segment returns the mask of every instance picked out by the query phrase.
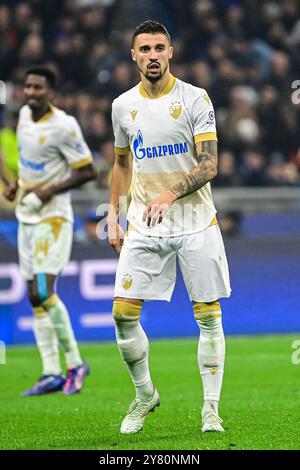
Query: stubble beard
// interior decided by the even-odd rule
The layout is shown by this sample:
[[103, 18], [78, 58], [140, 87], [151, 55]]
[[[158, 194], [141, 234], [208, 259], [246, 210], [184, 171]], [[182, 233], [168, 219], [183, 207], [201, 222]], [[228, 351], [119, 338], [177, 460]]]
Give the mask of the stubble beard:
[[167, 65], [164, 71], [161, 71], [160, 69], [160, 73], [159, 73], [155, 76], [148, 75], [148, 71], [147, 70], [145, 74], [139, 67], [139, 69], [140, 71], [145, 78], [151, 83], [155, 83], [161, 79], [163, 77], [167, 70]]

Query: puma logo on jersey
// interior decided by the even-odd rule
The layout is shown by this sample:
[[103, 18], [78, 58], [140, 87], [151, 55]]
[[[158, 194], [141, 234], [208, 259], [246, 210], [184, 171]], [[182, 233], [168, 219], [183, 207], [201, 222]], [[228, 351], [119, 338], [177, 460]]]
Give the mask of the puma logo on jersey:
[[40, 135], [39, 139], [38, 141], [40, 145], [44, 144], [46, 140], [46, 136], [44, 135]]

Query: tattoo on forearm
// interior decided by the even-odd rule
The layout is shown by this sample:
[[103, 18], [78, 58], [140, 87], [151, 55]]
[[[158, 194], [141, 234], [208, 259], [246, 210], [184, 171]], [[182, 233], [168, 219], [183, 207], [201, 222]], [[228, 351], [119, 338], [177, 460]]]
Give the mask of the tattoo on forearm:
[[214, 177], [216, 173], [217, 159], [217, 141], [206, 141], [201, 143], [200, 151], [198, 154], [199, 163], [197, 167], [189, 173], [180, 181], [170, 189], [176, 196], [178, 200], [179, 199], [186, 196], [191, 194], [196, 191], [202, 187]]

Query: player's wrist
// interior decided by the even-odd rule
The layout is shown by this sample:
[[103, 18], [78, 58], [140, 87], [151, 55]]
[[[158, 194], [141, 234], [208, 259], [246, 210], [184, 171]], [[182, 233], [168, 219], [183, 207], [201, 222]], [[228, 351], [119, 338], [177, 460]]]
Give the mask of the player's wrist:
[[107, 220], [108, 224], [110, 225], [114, 225], [118, 224], [119, 220], [119, 214], [116, 208], [111, 206], [108, 213]]
[[168, 193], [172, 203], [176, 201], [178, 199], [178, 195], [176, 193], [174, 189], [170, 188], [168, 191]]

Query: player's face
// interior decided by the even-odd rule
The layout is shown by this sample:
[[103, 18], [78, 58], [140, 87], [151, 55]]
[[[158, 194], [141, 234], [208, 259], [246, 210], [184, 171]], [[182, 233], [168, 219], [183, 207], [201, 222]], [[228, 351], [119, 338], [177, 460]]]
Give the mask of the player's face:
[[145, 76], [149, 81], [153, 83], [161, 79], [162, 77], [169, 68], [169, 61], [172, 57], [173, 53], [173, 48], [170, 44], [169, 40], [163, 33], [154, 34], [142, 33], [135, 38], [134, 47], [131, 51], [132, 55], [132, 59], [136, 62], [141, 74]]
[[44, 76], [34, 75], [29, 74], [26, 79], [24, 87], [24, 92], [26, 103], [33, 110], [38, 110], [43, 108], [48, 104], [52, 97], [52, 89], [50, 88], [46, 79]]

